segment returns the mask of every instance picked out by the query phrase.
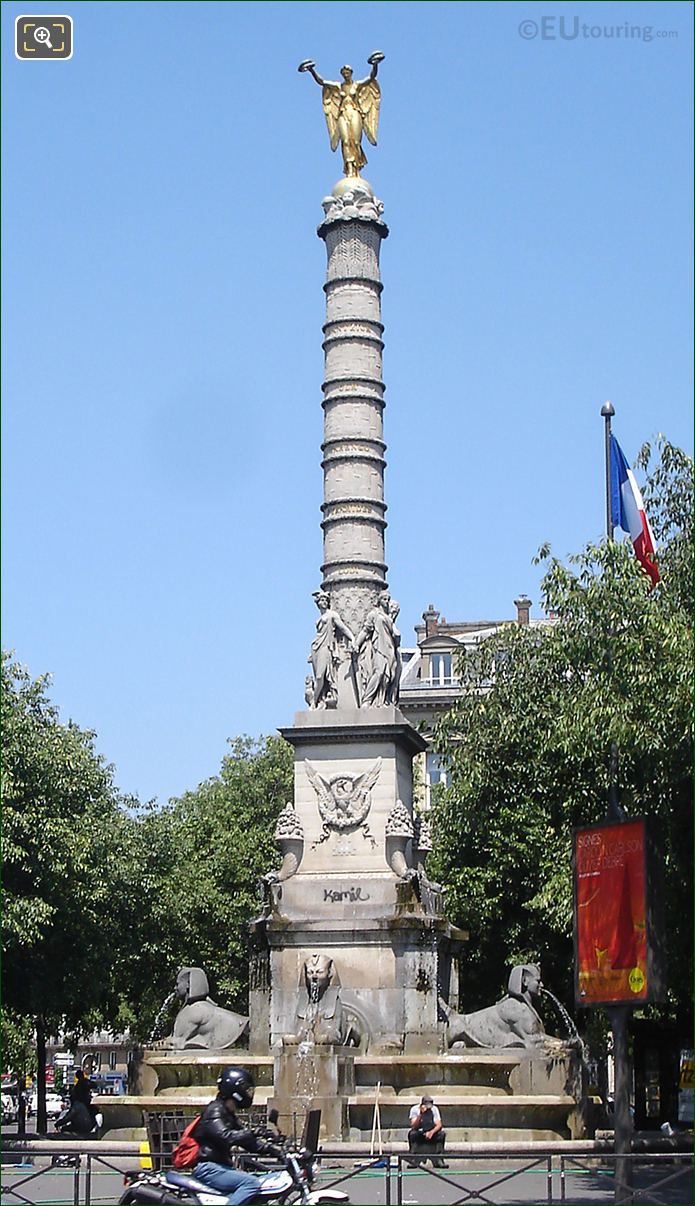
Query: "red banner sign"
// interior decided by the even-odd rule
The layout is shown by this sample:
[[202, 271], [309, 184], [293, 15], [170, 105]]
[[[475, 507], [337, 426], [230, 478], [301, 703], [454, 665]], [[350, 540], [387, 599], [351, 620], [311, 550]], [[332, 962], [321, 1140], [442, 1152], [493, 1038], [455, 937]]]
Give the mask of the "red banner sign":
[[649, 999], [646, 863], [646, 828], [644, 819], [617, 824], [603, 825], [574, 830], [574, 875], [576, 954], [576, 1002], [581, 1005], [639, 1003]]

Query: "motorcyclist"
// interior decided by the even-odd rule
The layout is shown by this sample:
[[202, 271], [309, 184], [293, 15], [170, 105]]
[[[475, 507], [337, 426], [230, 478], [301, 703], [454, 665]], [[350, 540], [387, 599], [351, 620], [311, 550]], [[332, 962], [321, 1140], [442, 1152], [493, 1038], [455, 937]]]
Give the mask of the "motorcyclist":
[[230, 1195], [227, 1199], [228, 1206], [237, 1206], [254, 1201], [258, 1195], [259, 1183], [256, 1177], [233, 1167], [233, 1149], [237, 1148], [256, 1153], [269, 1149], [267, 1143], [253, 1131], [245, 1127], [236, 1114], [236, 1109], [248, 1109], [253, 1101], [255, 1086], [252, 1076], [243, 1068], [231, 1066], [224, 1068], [217, 1082], [219, 1094], [206, 1108], [192, 1136], [200, 1146], [199, 1161], [192, 1170], [195, 1178], [211, 1188]]
[[91, 1104], [92, 1096], [91, 1086], [80, 1069], [75, 1073], [75, 1081], [69, 1091], [69, 1108], [56, 1119], [55, 1125], [57, 1130], [85, 1136], [91, 1134], [97, 1124], [96, 1113]]

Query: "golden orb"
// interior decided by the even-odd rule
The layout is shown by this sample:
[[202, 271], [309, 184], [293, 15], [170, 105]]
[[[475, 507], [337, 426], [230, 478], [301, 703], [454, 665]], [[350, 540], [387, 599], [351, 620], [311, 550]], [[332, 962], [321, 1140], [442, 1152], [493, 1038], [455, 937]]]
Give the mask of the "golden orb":
[[368, 192], [372, 198], [375, 194], [369, 181], [358, 175], [359, 176], [342, 177], [335, 185], [332, 190], [333, 197], [341, 197], [347, 192], [351, 191], [357, 187], [360, 187]]

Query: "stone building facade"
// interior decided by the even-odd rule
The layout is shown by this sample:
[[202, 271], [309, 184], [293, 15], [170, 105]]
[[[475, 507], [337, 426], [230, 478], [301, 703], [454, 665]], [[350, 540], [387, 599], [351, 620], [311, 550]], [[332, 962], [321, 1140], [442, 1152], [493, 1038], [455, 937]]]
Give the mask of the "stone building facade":
[[[509, 622], [540, 628], [552, 623], [552, 619], [530, 619], [531, 600], [523, 593], [514, 600], [516, 614], [513, 618], [448, 622], [431, 603], [423, 613], [421, 624], [415, 626], [416, 645], [401, 649], [400, 709], [411, 723], [429, 739], [437, 719], [452, 706], [460, 694], [461, 686], [458, 670], [459, 660], [477, 645], [494, 635]], [[440, 783], [447, 784], [447, 772], [439, 753], [430, 745], [429, 751], [420, 755], [418, 776], [423, 788], [422, 805], [429, 807], [431, 788]]]

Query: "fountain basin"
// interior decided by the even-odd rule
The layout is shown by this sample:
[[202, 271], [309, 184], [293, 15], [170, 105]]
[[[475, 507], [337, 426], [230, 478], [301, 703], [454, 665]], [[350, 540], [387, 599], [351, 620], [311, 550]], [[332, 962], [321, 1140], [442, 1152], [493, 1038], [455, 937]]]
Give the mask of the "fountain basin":
[[97, 1098], [110, 1139], [144, 1125], [143, 1114], [181, 1110], [194, 1114], [214, 1096], [220, 1069], [232, 1061], [250, 1070], [257, 1084], [254, 1107], [275, 1106], [280, 1112], [282, 1129], [300, 1133], [306, 1109], [320, 1107], [324, 1116], [322, 1140], [334, 1142], [369, 1142], [378, 1093], [383, 1138], [393, 1143], [405, 1139], [409, 1108], [428, 1092], [440, 1106], [450, 1144], [470, 1142], [582, 1139], [592, 1134], [591, 1102], [586, 1094], [585, 1069], [578, 1052], [572, 1049], [550, 1056], [527, 1051], [468, 1049], [439, 1054], [360, 1054], [356, 1049], [317, 1044], [300, 1056], [300, 1044], [289, 1044], [267, 1056], [254, 1056], [245, 1051], [193, 1054], [146, 1052], [142, 1061], [140, 1080], [155, 1086], [137, 1096]]
[[251, 1072], [258, 1090], [273, 1085], [273, 1058], [269, 1055], [253, 1055], [244, 1049], [235, 1048], [217, 1052], [203, 1051], [169, 1052], [164, 1048], [145, 1049], [138, 1063], [132, 1087], [135, 1094], [156, 1095], [167, 1091], [205, 1086], [209, 1093], [208, 1100], [214, 1095], [216, 1082], [223, 1069], [231, 1064], [242, 1066]]

